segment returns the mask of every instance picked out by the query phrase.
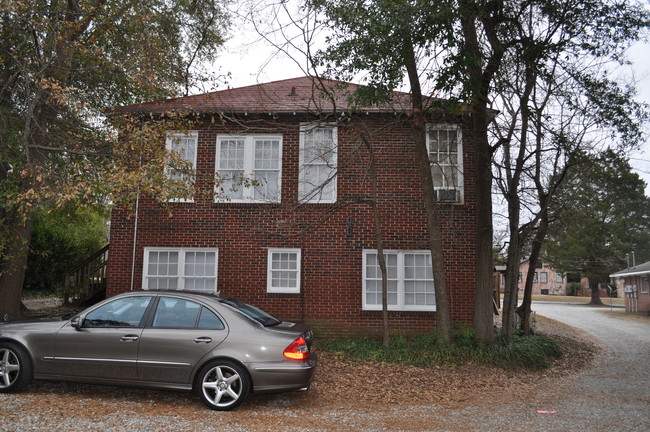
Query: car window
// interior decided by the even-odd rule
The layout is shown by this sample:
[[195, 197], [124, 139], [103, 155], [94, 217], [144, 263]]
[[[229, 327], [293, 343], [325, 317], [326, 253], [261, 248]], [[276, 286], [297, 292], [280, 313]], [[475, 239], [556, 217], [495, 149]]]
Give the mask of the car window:
[[214, 329], [221, 330], [225, 328], [223, 322], [219, 319], [215, 313], [208, 309], [202, 306], [198, 327], [201, 329]]
[[130, 297], [122, 298], [112, 301], [101, 306], [87, 314], [84, 320], [84, 327], [135, 327], [139, 326], [145, 312], [152, 298], [151, 296], [139, 296], [137, 297]]
[[192, 328], [196, 327], [198, 315], [201, 309], [201, 305], [195, 302], [182, 299], [167, 297], [161, 297], [157, 307], [153, 322], [153, 327], [178, 328]]
[[224, 298], [220, 300], [220, 302], [232, 308], [250, 319], [259, 323], [266, 327], [274, 326], [281, 324], [281, 321], [262, 310], [239, 300], [231, 298]]

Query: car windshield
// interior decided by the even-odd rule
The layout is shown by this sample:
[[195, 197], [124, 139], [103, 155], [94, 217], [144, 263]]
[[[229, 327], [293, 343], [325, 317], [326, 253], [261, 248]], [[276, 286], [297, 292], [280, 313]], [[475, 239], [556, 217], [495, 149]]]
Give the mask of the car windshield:
[[274, 326], [282, 323], [281, 321], [265, 312], [247, 303], [231, 298], [225, 298], [220, 300], [220, 302], [229, 306], [237, 310], [251, 319], [261, 324], [266, 327]]

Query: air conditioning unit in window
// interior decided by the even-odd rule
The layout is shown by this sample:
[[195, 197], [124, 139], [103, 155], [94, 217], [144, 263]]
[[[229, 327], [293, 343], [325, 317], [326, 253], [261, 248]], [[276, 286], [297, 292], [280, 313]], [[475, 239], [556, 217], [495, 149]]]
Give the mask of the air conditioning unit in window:
[[439, 202], [457, 202], [458, 200], [458, 190], [454, 188], [450, 189], [437, 189], [436, 192], [436, 197]]

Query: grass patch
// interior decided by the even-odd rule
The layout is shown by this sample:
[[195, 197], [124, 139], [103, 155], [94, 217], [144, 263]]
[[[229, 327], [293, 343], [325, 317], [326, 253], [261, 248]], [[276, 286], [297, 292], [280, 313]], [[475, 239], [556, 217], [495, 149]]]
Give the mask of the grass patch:
[[551, 358], [559, 358], [562, 354], [561, 349], [555, 341], [543, 336], [515, 336], [510, 339], [498, 337], [494, 344], [481, 344], [476, 341], [471, 328], [463, 326], [454, 330], [454, 344], [446, 346], [438, 344], [435, 332], [417, 334], [408, 338], [401, 336], [393, 337], [389, 348], [384, 348], [380, 340], [368, 338], [352, 339], [336, 339], [319, 341], [318, 346], [323, 351], [337, 354], [346, 360], [383, 362], [423, 367], [448, 366], [458, 366], [473, 364], [498, 367], [509, 370], [516, 369], [542, 370], [549, 367]]

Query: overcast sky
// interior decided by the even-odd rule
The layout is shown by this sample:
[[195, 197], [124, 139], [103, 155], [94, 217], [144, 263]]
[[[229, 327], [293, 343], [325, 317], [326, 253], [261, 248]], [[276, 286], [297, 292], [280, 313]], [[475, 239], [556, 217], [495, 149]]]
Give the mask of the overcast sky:
[[[232, 32], [232, 37], [226, 45], [224, 52], [219, 56], [217, 63], [220, 67], [219, 72], [224, 73], [230, 72], [231, 76], [228, 81], [228, 87], [238, 87], [302, 76], [306, 73], [294, 60], [284, 55], [277, 53], [277, 49], [266, 42], [260, 41], [254, 30], [246, 25], [238, 25]], [[650, 43], [635, 45], [630, 51], [630, 59], [634, 64], [634, 78], [637, 82], [639, 92], [637, 100], [650, 104]], [[650, 197], [650, 138], [642, 146], [638, 151], [634, 151], [630, 156], [630, 163], [634, 169], [646, 182], [646, 195]], [[646, 135], [650, 137], [650, 124], [645, 124]]]

